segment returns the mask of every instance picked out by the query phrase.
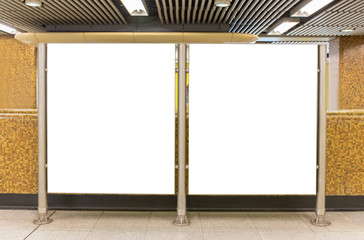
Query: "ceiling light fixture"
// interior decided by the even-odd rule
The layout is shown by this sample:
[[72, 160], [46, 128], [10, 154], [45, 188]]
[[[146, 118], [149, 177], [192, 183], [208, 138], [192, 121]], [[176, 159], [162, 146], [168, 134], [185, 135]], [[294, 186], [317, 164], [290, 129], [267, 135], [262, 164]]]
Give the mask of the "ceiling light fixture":
[[298, 18], [283, 18], [280, 20], [275, 24], [272, 27], [268, 28], [267, 33], [268, 31], [267, 35], [280, 35], [284, 33], [296, 25], [300, 23], [300, 19]]
[[328, 4], [334, 0], [305, 0], [290, 11], [291, 17], [307, 17], [311, 15]]
[[231, 0], [215, 0], [215, 6], [218, 7], [229, 7], [231, 3]]
[[122, 3], [127, 10], [131, 16], [148, 16], [148, 10], [147, 5], [146, 5], [144, 0], [121, 0]]
[[355, 31], [355, 28], [346, 28], [339, 30], [340, 32], [347, 33]]
[[0, 23], [0, 31], [1, 31], [11, 34], [15, 34], [20, 33], [20, 32], [13, 28], [6, 25]]
[[28, 6], [35, 7], [40, 7], [42, 6], [42, 2], [39, 0], [25, 0], [25, 4]]

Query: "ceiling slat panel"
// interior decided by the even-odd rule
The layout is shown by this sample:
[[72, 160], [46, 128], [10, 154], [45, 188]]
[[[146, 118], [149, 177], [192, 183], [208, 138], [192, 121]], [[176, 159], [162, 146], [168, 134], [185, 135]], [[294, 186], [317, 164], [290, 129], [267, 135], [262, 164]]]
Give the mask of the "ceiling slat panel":
[[299, 0], [295, 0], [293, 1], [286, 1], [282, 6], [277, 9], [279, 10], [273, 10], [272, 13], [273, 13], [266, 21], [259, 24], [257, 29], [246, 33], [248, 33], [258, 35], [264, 31], [277, 21], [284, 13], [290, 10], [293, 6], [299, 2]]
[[[342, 0], [333, 6], [312, 19], [304, 24], [291, 31], [286, 35], [293, 36], [335, 36], [358, 35], [364, 35], [364, 0]], [[351, 32], [341, 32], [341, 30], [345, 28], [355, 28], [355, 31]]]
[[126, 24], [125, 18], [111, 0], [81, 0], [77, 1], [71, 0], [42, 0], [43, 6], [36, 8], [30, 7], [25, 5], [24, 0], [0, 0], [0, 20], [9, 25], [23, 31], [33, 31], [44, 32], [46, 25], [73, 25], [77, 24], [81, 25], [92, 24]]

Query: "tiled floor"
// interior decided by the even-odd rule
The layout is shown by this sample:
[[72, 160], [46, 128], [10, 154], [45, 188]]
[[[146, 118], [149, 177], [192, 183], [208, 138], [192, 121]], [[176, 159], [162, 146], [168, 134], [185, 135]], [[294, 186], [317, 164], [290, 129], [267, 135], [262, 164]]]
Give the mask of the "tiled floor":
[[332, 224], [328, 227], [316, 227], [310, 224], [309, 220], [313, 217], [314, 213], [250, 212], [231, 212], [227, 213], [217, 212], [192, 212], [188, 214], [192, 224], [187, 227], [178, 227], [171, 224], [176, 214], [172, 212], [124, 212], [80, 211], [50, 211], [53, 222], [47, 225], [37, 226], [32, 223], [37, 215], [36, 211], [20, 210], [0, 210], [0, 240], [16, 240], [20, 239], [35, 240], [96, 240], [100, 239], [115, 240], [141, 240], [175, 240], [201, 240], [205, 239], [214, 240], [303, 240], [319, 240], [323, 239], [338, 240], [364, 240], [364, 212], [327, 212], [327, 218]]

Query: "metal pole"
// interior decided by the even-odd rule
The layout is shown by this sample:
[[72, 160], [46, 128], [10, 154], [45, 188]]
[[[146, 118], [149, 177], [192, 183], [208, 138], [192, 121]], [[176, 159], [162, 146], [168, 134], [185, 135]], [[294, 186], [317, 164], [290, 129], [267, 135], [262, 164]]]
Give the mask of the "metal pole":
[[325, 208], [326, 186], [326, 121], [326, 101], [327, 67], [327, 45], [318, 45], [318, 79], [319, 83], [318, 92], [318, 151], [317, 178], [317, 189], [316, 212], [315, 210], [316, 217], [310, 221], [312, 224], [318, 226], [327, 226], [331, 224], [325, 220], [325, 214], [326, 210]]
[[186, 226], [191, 224], [186, 215], [186, 44], [178, 44], [178, 178], [177, 201], [177, 216], [175, 220], [174, 219], [174, 224], [178, 226]]
[[47, 203], [47, 94], [47, 72], [47, 46], [43, 43], [38, 44], [37, 54], [38, 58], [37, 64], [38, 72], [37, 70], [38, 92], [38, 103], [37, 101], [38, 109], [38, 215], [38, 219], [34, 220], [34, 223], [38, 225], [48, 224], [53, 220], [47, 217], [48, 208]]

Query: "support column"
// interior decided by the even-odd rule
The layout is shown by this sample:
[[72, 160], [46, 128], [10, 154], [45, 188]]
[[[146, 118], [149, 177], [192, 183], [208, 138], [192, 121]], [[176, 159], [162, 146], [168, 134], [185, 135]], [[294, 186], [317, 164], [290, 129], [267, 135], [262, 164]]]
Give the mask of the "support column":
[[190, 223], [186, 215], [186, 150], [186, 44], [178, 44], [178, 104], [178, 158], [178, 173], [177, 196], [177, 216], [175, 220], [174, 219], [174, 224], [178, 226], [186, 226], [190, 224]]
[[316, 212], [315, 210], [316, 217], [310, 221], [312, 224], [318, 226], [327, 226], [330, 224], [325, 218], [326, 208], [325, 210], [326, 187], [326, 110], [326, 98], [327, 94], [326, 90], [327, 82], [327, 45], [318, 45], [318, 79], [319, 83], [318, 92], [318, 152], [317, 175], [317, 189]]
[[38, 219], [34, 220], [34, 224], [41, 225], [46, 224], [52, 222], [52, 219], [47, 217], [48, 208], [47, 203], [47, 94], [47, 46], [43, 43], [39, 43], [37, 51], [37, 71], [38, 97], [37, 101], [38, 109], [38, 215], [39, 213]]

